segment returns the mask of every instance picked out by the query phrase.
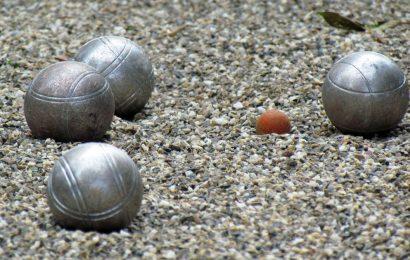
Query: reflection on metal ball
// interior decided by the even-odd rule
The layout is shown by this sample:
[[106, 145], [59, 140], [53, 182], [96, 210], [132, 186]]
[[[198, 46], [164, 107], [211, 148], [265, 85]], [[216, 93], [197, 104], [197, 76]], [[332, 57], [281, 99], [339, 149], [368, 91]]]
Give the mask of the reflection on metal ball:
[[140, 46], [125, 38], [116, 36], [104, 36], [92, 40], [82, 46], [75, 58], [75, 60], [85, 63], [93, 67], [107, 79], [112, 89], [115, 99], [115, 114], [124, 118], [129, 118], [133, 116], [144, 107], [151, 95], [153, 89], [154, 79], [153, 71], [151, 63], [148, 57]]
[[25, 97], [24, 106], [25, 117], [33, 136], [41, 138], [52, 138], [63, 141], [92, 140], [101, 138], [109, 128], [113, 118], [114, 112], [114, 99], [108, 83], [104, 78], [91, 67], [85, 64], [73, 61], [66, 61], [51, 65], [40, 72], [32, 83], [28, 92]]
[[138, 169], [130, 157], [122, 150], [110, 145], [101, 143], [84, 143], [66, 152], [56, 163], [53, 170], [49, 177], [47, 190], [49, 206], [57, 223], [64, 227], [75, 229], [105, 231], [117, 230], [128, 226], [136, 215], [140, 207], [143, 193], [142, 181]]
[[374, 52], [364, 51], [350, 54], [336, 62], [327, 75], [322, 91], [322, 95], [323, 103], [326, 113], [333, 124], [342, 131], [362, 134], [386, 131], [396, 127], [405, 115], [409, 102], [409, 92], [404, 74], [396, 64], [384, 55]]

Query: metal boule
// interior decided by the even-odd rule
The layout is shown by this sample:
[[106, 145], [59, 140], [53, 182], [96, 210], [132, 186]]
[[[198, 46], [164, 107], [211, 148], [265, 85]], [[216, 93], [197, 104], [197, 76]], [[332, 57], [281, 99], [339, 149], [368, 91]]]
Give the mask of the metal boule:
[[92, 40], [83, 45], [77, 54], [74, 58], [77, 61], [83, 62], [93, 67], [107, 79], [112, 89], [115, 99], [115, 114], [120, 117], [125, 118], [133, 117], [136, 113], [142, 110], [148, 101], [153, 90], [154, 80], [153, 68], [147, 55], [142, 48], [130, 40], [123, 37], [113, 36], [104, 36]]
[[75, 141], [92, 140], [101, 138], [109, 128], [113, 118], [114, 110], [114, 99], [108, 83], [95, 69], [85, 64], [74, 61], [66, 61], [54, 64], [42, 70], [33, 81], [25, 97], [24, 104], [24, 112], [27, 123], [32, 132], [33, 136], [40, 138], [52, 138], [61, 141]]
[[342, 131], [363, 134], [386, 131], [396, 127], [403, 118], [406, 112], [409, 102], [409, 91], [404, 73], [394, 62], [385, 56], [375, 52], [363, 51], [353, 53], [341, 59], [334, 64], [326, 77], [322, 91], [322, 98], [325, 111], [330, 120], [336, 127]]
[[48, 180], [47, 191], [49, 206], [56, 222], [63, 227], [71, 229], [106, 231], [117, 230], [128, 226], [135, 217], [140, 208], [143, 192], [142, 180], [137, 167], [131, 158], [123, 151], [111, 145], [100, 143], [86, 143], [79, 145], [65, 153], [56, 162]]

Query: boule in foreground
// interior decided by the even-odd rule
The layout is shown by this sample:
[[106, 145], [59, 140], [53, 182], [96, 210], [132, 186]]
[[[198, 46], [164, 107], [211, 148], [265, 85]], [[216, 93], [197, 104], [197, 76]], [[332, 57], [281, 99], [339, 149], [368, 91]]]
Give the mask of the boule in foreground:
[[62, 226], [71, 229], [106, 231], [118, 230], [128, 226], [134, 218], [139, 210], [143, 193], [142, 179], [134, 162], [125, 152], [111, 145], [100, 143], [87, 143], [79, 145], [62, 155], [56, 163], [49, 177], [47, 190], [49, 206], [57, 223]]

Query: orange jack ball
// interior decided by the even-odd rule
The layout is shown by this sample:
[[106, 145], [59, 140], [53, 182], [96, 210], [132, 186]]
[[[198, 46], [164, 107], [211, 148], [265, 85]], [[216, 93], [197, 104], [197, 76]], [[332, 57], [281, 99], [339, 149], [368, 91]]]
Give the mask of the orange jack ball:
[[265, 111], [261, 116], [259, 116], [256, 122], [256, 133], [259, 134], [271, 134], [269, 133], [284, 134], [289, 133], [291, 129], [291, 126], [290, 121], [286, 114], [280, 111], [273, 109]]

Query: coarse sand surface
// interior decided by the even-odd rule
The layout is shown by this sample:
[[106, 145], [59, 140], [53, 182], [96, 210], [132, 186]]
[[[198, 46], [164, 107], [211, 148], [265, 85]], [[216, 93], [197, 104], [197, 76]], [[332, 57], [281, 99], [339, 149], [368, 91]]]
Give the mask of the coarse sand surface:
[[[343, 134], [332, 126], [325, 114], [321, 99], [321, 88], [327, 72], [336, 60], [353, 51], [368, 50], [380, 52], [395, 61], [408, 77], [410, 66], [410, 24], [406, 22], [387, 29], [362, 32], [350, 32], [328, 26], [316, 13], [325, 10], [336, 11], [352, 19], [368, 24], [385, 20], [410, 19], [410, 6], [407, 0], [398, 1], [227, 1], [164, 1], [67, 1], [1, 0], [0, 5], [0, 258], [142, 258], [199, 258], [206, 259], [295, 258], [404, 259], [410, 256], [410, 117], [409, 111], [399, 126], [389, 133], [363, 137]], [[155, 90], [144, 111], [128, 121], [115, 117], [112, 127], [102, 141], [125, 150], [140, 168], [144, 184], [144, 196], [141, 209], [131, 226], [118, 232], [104, 233], [65, 230], [55, 223], [47, 204], [46, 190], [47, 180], [56, 159], [78, 143], [64, 143], [33, 138], [24, 119], [23, 101], [30, 82], [42, 68], [56, 62], [72, 58], [83, 43], [102, 35], [118, 35], [126, 37], [143, 46], [151, 58], [155, 69]], [[293, 130], [287, 135], [255, 135], [255, 118], [271, 107], [285, 112], [291, 120]]]

